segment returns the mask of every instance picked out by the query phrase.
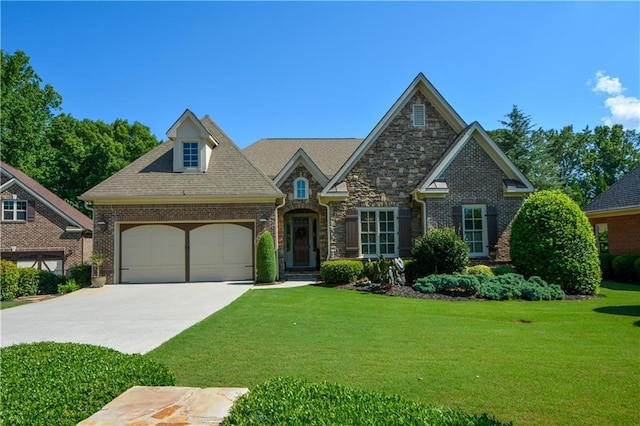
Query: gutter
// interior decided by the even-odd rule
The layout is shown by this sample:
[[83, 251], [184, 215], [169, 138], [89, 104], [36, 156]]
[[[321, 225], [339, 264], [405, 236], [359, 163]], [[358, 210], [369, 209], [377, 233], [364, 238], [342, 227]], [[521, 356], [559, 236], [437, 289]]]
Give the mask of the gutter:
[[420, 200], [418, 197], [418, 191], [414, 190], [412, 193], [414, 201], [418, 202], [418, 203], [422, 204], [422, 209], [423, 229], [423, 235], [426, 234], [427, 230], [426, 206], [426, 201], [424, 200]]

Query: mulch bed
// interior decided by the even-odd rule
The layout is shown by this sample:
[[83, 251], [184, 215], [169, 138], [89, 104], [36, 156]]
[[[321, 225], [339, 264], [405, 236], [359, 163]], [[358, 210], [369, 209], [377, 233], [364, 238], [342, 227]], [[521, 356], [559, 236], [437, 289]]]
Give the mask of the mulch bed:
[[[370, 286], [358, 286], [354, 283], [349, 284], [335, 285], [325, 285], [328, 287], [345, 290], [357, 291], [367, 293], [380, 294], [395, 297], [400, 297], [420, 299], [446, 300], [449, 301], [489, 301], [464, 292], [456, 292], [454, 291], [443, 294], [439, 293], [427, 294], [413, 290], [412, 286], [395, 286], [389, 291], [376, 285]], [[602, 297], [606, 297], [601, 295], [566, 295], [563, 300], [581, 300], [592, 299]], [[325, 286], [320, 281], [317, 285]]]

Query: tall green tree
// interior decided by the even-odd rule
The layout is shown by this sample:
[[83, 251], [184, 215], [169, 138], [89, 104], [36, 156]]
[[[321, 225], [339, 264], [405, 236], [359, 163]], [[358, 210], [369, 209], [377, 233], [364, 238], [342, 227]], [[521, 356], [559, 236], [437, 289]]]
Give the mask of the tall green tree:
[[60, 109], [62, 98], [50, 84], [43, 84], [43, 80], [34, 70], [29, 63], [29, 57], [22, 51], [17, 51], [12, 55], [2, 50], [1, 54], [0, 79], [0, 93], [2, 105], [0, 111], [0, 137], [2, 141], [2, 148], [0, 152], [0, 158], [38, 180], [44, 175], [48, 174], [45, 165], [47, 158], [41, 153], [50, 151], [45, 135], [46, 129], [53, 118], [56, 111]]

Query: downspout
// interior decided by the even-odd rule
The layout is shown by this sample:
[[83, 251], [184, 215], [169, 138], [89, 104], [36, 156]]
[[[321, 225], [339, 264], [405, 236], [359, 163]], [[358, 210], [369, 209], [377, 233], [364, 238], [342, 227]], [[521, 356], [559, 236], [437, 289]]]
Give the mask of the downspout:
[[330, 260], [331, 248], [331, 241], [330, 220], [330, 205], [328, 204], [324, 204], [321, 199], [320, 194], [318, 196], [318, 200], [319, 204], [327, 209], [327, 255], [326, 260]]
[[282, 202], [280, 205], [276, 205], [275, 211], [276, 215], [275, 222], [275, 242], [276, 258], [276, 262], [278, 266], [278, 281], [280, 278], [280, 274], [279, 251], [279, 242], [278, 225], [279, 219], [278, 210], [285, 205], [286, 201], [286, 193], [283, 198]]
[[422, 204], [423, 231], [423, 235], [426, 234], [427, 228], [426, 206], [426, 201], [424, 200], [420, 200], [418, 197], [418, 190], [414, 190], [412, 194], [413, 196], [414, 201], [418, 202], [418, 203]]
[[[84, 205], [87, 210], [91, 211], [92, 221], [92, 246], [93, 247], [94, 238], [95, 234], [95, 223], [94, 216], [95, 214], [94, 209], [91, 202], [85, 200]], [[82, 240], [81, 243], [81, 255], [82, 263], [84, 264], [85, 259], [84, 258], [84, 240]], [[91, 273], [93, 277], [93, 264], [92, 266], [92, 270]]]

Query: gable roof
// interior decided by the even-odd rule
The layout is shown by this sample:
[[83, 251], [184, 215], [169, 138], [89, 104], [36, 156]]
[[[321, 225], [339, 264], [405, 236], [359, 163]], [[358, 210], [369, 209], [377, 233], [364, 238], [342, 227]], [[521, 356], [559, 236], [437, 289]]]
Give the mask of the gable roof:
[[188, 120], [194, 123], [200, 134], [200, 138], [206, 140], [209, 145], [215, 146], [219, 145], [211, 133], [201, 122], [191, 110], [186, 109], [182, 115], [178, 119], [170, 128], [166, 133], [168, 138], [172, 140], [176, 138], [178, 129], [182, 123]]
[[301, 147], [287, 163], [274, 179], [274, 183], [279, 187], [295, 169], [299, 165], [303, 165], [312, 175], [319, 184], [323, 187], [329, 181], [328, 177], [323, 173], [302, 148]]
[[214, 200], [218, 202], [240, 200], [272, 200], [284, 198], [283, 194], [268, 177], [247, 159], [236, 145], [217, 125], [208, 115], [199, 121], [218, 144], [213, 150], [206, 172], [195, 172], [173, 173], [173, 155], [174, 141], [168, 141], [161, 144], [104, 181], [81, 195], [80, 199], [98, 202], [107, 202], [115, 200], [119, 202], [137, 203], [166, 201], [185, 202], [205, 202]]
[[446, 189], [446, 184], [443, 186], [438, 179], [456, 157], [465, 145], [474, 137], [482, 147], [508, 178], [504, 180], [505, 189], [505, 193], [518, 194], [534, 192], [534, 187], [497, 145], [476, 120], [460, 133], [445, 153], [435, 165], [418, 187], [417, 191], [424, 194], [435, 193], [442, 194]]
[[0, 192], [16, 185], [22, 188], [30, 194], [53, 210], [62, 217], [66, 219], [70, 224], [86, 230], [92, 230], [92, 220], [81, 212], [30, 177], [21, 171], [4, 162], [0, 164], [0, 172], [10, 179], [0, 186]]
[[307, 156], [327, 178], [331, 178], [339, 169], [360, 144], [363, 139], [351, 138], [265, 138], [258, 141], [244, 149], [243, 153], [270, 178], [275, 179], [283, 170], [298, 151], [303, 150]]
[[384, 116], [340, 169], [334, 176], [322, 192], [325, 195], [329, 195], [330, 190], [340, 183], [368, 150], [369, 150], [378, 137], [388, 126], [400, 112], [406, 103], [419, 91], [426, 97], [452, 128], [456, 132], [460, 132], [467, 126], [464, 121], [444, 98], [424, 75], [423, 73], [419, 73], [412, 82]]
[[588, 217], [606, 213], [629, 213], [633, 210], [640, 210], [640, 164], [626, 175], [615, 183], [603, 193], [599, 195], [590, 203], [583, 208]]

